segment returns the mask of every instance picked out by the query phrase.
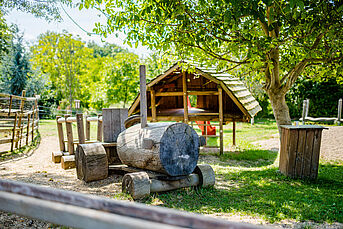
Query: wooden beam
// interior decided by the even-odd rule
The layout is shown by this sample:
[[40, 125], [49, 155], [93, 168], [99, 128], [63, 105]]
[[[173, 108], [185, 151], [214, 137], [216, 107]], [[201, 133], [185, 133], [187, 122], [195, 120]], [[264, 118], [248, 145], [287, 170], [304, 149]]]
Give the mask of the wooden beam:
[[60, 116], [56, 116], [57, 130], [58, 134], [59, 142], [60, 151], [62, 152], [66, 151], [65, 148], [64, 136], [63, 132], [63, 128], [62, 123], [59, 123], [58, 120], [62, 117]]
[[151, 89], [150, 94], [151, 92], [151, 108], [152, 122], [156, 122], [157, 121], [156, 116], [156, 103], [155, 90]]
[[[21, 147], [21, 140], [22, 130], [19, 130], [17, 133], [17, 138], [20, 140], [16, 142], [16, 148], [18, 148], [18, 146]], [[24, 106], [25, 101], [23, 100], [21, 100], [20, 105], [20, 114], [24, 113], [23, 112]], [[21, 127], [22, 117], [23, 116], [19, 116], [18, 123], [18, 128], [20, 128]], [[25, 97], [26, 93], [26, 92], [24, 89], [22, 92], [22, 96], [20, 97]]]
[[97, 128], [97, 140], [100, 142], [102, 142], [103, 124], [101, 115], [98, 115]]
[[140, 101], [140, 106], [141, 124], [141, 128], [145, 128], [147, 125], [147, 105], [146, 86], [146, 66], [144, 65], [140, 65], [139, 71], [140, 69], [140, 96], [141, 94]]
[[[74, 142], [73, 135], [72, 126], [72, 122], [68, 121], [66, 121], [66, 128], [68, 144], [68, 153], [69, 151], [70, 155], [73, 155], [74, 153], [74, 147], [73, 140]], [[68, 120], [68, 117], [70, 117], [70, 114], [66, 114], [65, 116], [65, 120]]]
[[232, 123], [233, 123], [233, 146], [236, 146], [236, 123], [234, 119]]
[[12, 137], [11, 148], [11, 153], [14, 149], [14, 147], [16, 132], [17, 120], [18, 116], [17, 118], [17, 113], [16, 111], [15, 116], [13, 127]]
[[[187, 91], [187, 94], [190, 95], [218, 95], [218, 92], [216, 91]], [[167, 92], [156, 92], [155, 95], [158, 96], [183, 96], [183, 92], [177, 92], [179, 91], [174, 92], [170, 92], [171, 91]]]
[[[81, 113], [77, 114], [76, 113], [77, 125], [78, 136], [79, 142], [80, 144], [84, 144], [85, 142], [85, 133], [84, 129], [83, 114]], [[89, 140], [88, 138], [87, 140]]]
[[188, 96], [187, 91], [187, 84], [186, 71], [183, 71], [182, 79], [183, 93], [183, 97], [184, 113], [184, 123], [186, 123], [187, 124], [189, 120], [188, 115], [188, 107], [187, 100]]
[[[162, 227], [159, 224], [157, 228], [163, 228], [163, 226], [170, 226], [192, 228], [217, 228], [246, 229], [261, 228], [261, 226], [237, 223], [206, 216], [184, 212], [176, 210], [154, 206], [148, 206], [143, 204], [120, 201], [115, 200], [92, 195], [88, 195], [80, 193], [52, 188], [0, 179], [0, 209], [4, 211], [11, 211], [18, 214], [23, 214], [30, 217], [36, 217], [42, 220], [51, 220], [45, 217], [57, 217], [59, 222], [52, 221], [56, 223], [61, 224], [71, 221], [75, 224], [69, 225], [65, 225], [80, 228], [102, 228], [97, 224], [89, 224], [94, 220], [101, 220], [103, 215], [107, 220], [107, 214], [120, 215], [125, 222], [129, 223], [138, 220], [150, 221], [148, 223], [155, 223], [164, 224]], [[84, 223], [77, 215], [82, 213], [84, 208], [94, 211], [101, 211], [101, 215], [95, 215], [88, 212], [84, 214]], [[127, 228], [125, 227], [115, 227], [117, 220], [113, 220], [110, 226], [104, 228]], [[29, 197], [33, 202], [29, 205], [27, 200], [22, 199], [19, 197]], [[155, 228], [151, 225], [141, 224], [143, 228]], [[60, 210], [48, 213], [48, 210], [53, 208]], [[40, 200], [48, 201], [50, 203], [36, 202]], [[79, 207], [74, 209], [66, 208], [69, 206]], [[11, 197], [5, 193], [16, 195]], [[140, 225], [134, 224], [135, 228]], [[17, 209], [21, 212], [13, 211]]]
[[224, 151], [223, 140], [223, 91], [221, 87], [219, 87], [218, 90], [218, 96], [219, 112], [219, 126], [220, 144], [220, 154], [222, 155]]
[[85, 135], [86, 140], [90, 140], [90, 121], [88, 120], [88, 116], [86, 116], [86, 125], [85, 129], [86, 133], [86, 137]]
[[337, 120], [337, 124], [340, 125], [341, 124], [342, 114], [342, 99], [343, 98], [339, 99], [338, 104], [338, 111]]
[[214, 116], [219, 115], [219, 113], [189, 113], [189, 116]]

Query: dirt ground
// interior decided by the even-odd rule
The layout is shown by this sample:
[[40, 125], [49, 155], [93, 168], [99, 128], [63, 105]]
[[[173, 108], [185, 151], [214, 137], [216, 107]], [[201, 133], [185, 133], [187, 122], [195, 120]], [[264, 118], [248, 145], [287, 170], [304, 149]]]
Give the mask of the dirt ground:
[[[54, 164], [51, 160], [51, 152], [58, 150], [58, 139], [54, 136], [49, 136], [42, 139], [40, 145], [31, 155], [18, 158], [0, 163], [0, 179], [9, 179], [29, 183], [86, 193], [92, 194], [105, 197], [111, 197], [116, 192], [121, 192], [121, 176], [115, 175], [110, 176], [105, 180], [93, 182], [87, 184], [77, 179], [75, 169], [67, 170], [62, 170], [60, 164]], [[340, 146], [343, 142], [343, 127], [330, 127], [329, 131], [324, 129], [323, 134], [321, 150], [321, 157], [326, 160], [343, 160], [343, 147]], [[45, 228], [54, 227], [51, 224], [35, 220], [25, 218], [12, 214], [0, 212], [0, 228]], [[303, 223], [287, 222], [289, 221], [271, 225], [272, 226], [279, 227], [302, 228], [308, 228], [309, 224], [313, 228], [343, 228], [343, 224], [338, 223], [330, 224], [319, 224], [307, 222]], [[259, 219], [242, 217], [238, 215], [222, 215], [218, 214], [212, 216], [224, 218], [229, 220], [257, 224], [265, 223]], [[256, 142], [262, 148], [272, 150], [278, 150], [278, 137], [276, 136], [269, 140]]]

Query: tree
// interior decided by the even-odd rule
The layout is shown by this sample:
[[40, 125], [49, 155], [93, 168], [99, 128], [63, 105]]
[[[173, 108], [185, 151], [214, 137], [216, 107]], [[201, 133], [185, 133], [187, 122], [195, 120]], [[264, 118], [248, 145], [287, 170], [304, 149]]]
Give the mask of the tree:
[[31, 0], [0, 0], [0, 10], [5, 13], [14, 9], [24, 12], [32, 14], [36, 17], [41, 18], [43, 18], [48, 21], [59, 20], [61, 20], [59, 5], [60, 7], [62, 3], [69, 6], [73, 5], [71, 0], [47, 0], [43, 1]]
[[104, 84], [106, 91], [107, 99], [109, 103], [116, 103], [123, 102], [123, 107], [125, 107], [128, 102], [134, 99], [137, 94], [139, 90], [139, 74], [138, 70], [140, 61], [138, 56], [132, 53], [118, 53], [113, 60], [106, 65], [104, 69]]
[[125, 0], [121, 1], [107, 0], [105, 4], [96, 0], [82, 0], [82, 7], [93, 7], [99, 9], [108, 17], [107, 24], [103, 25], [98, 23], [95, 29], [97, 33], [107, 36], [118, 31], [123, 31], [127, 35], [126, 43], [130, 44], [139, 42], [153, 49], [172, 50], [181, 59], [192, 59], [210, 65], [215, 65], [220, 70], [236, 71], [236, 74], [252, 75], [262, 84], [270, 100], [275, 118], [278, 125], [291, 124], [291, 120], [285, 99], [285, 95], [300, 75], [307, 69], [314, 67], [324, 69], [330, 66], [342, 72], [343, 22], [343, 11], [342, 0], [246, 0], [242, 1], [234, 0], [180, 0], [176, 1], [164, 0]]
[[95, 56], [93, 57], [104, 57], [109, 56], [113, 57], [118, 53], [127, 53], [128, 51], [117, 45], [108, 43], [107, 42], [102, 46], [99, 45], [93, 41], [92, 41], [87, 44], [87, 47], [93, 49], [94, 51], [93, 55]]
[[92, 50], [86, 47], [84, 42], [81, 41], [80, 38], [75, 38], [66, 32], [60, 33], [48, 32], [39, 36], [38, 44], [32, 47], [34, 66], [42, 71], [43, 74], [47, 74], [52, 84], [52, 88], [57, 90], [58, 95], [56, 96], [62, 99], [67, 99], [69, 106], [72, 107], [74, 99], [80, 98], [84, 92], [84, 91], [80, 84], [81, 76], [85, 73], [88, 59], [91, 58]]
[[1, 86], [1, 91], [16, 95], [20, 95], [23, 90], [25, 89], [28, 78], [29, 79], [32, 72], [28, 54], [24, 47], [23, 40], [23, 35], [19, 33], [18, 29], [16, 28], [14, 37], [11, 42], [10, 50], [2, 59], [2, 65], [0, 69], [2, 85]]
[[[7, 53], [8, 53], [12, 37], [12, 30], [7, 24], [2, 11], [0, 8], [0, 58]], [[0, 63], [1, 65], [1, 61]]]

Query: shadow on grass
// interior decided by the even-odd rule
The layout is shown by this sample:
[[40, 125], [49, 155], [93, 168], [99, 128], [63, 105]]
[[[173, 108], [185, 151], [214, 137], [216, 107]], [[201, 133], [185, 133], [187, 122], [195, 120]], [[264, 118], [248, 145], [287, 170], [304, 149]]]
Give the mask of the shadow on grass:
[[334, 165], [326, 164], [320, 165], [319, 178], [315, 181], [292, 180], [279, 173], [276, 168], [272, 168], [268, 167], [260, 170], [233, 170], [229, 168], [215, 168], [216, 172], [216, 184], [215, 188], [191, 188], [160, 194], [155, 194], [146, 201], [150, 203], [157, 198], [160, 200], [162, 206], [180, 209], [188, 211], [208, 214], [219, 213], [235, 213], [239, 212], [242, 215], [247, 214], [251, 216], [258, 216], [272, 223], [278, 221], [285, 219], [293, 219], [299, 221], [312, 220], [318, 222], [343, 222], [343, 165]]

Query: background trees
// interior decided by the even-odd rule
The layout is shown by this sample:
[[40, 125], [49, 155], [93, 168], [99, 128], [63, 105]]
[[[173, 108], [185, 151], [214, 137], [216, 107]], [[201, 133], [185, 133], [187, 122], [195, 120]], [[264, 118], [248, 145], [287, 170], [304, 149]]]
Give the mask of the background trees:
[[[216, 0], [200, 1], [181, 0], [177, 1], [162, 0], [158, 1], [150, 0], [141, 1], [129, 0], [120, 1], [108, 0], [103, 8], [99, 1], [93, 0], [83, 0], [83, 6], [102, 8], [108, 19], [107, 24], [97, 26], [96, 31], [100, 34], [106, 35], [120, 31], [126, 31], [128, 44], [140, 42], [155, 49], [170, 50], [181, 59], [193, 59], [200, 62], [217, 66], [218, 70], [228, 70], [246, 77], [251, 77], [262, 85], [270, 100], [277, 124], [290, 124], [291, 120], [285, 98], [286, 94], [306, 68], [313, 66], [318, 70], [327, 69], [329, 66], [341, 72], [342, 59], [343, 23], [343, 7], [341, 1], [317, 0], [299, 0], [295, 1], [267, 0], [261, 1], [257, 0], [241, 1], [234, 0], [220, 1]], [[117, 7], [121, 10], [112, 10]]]

